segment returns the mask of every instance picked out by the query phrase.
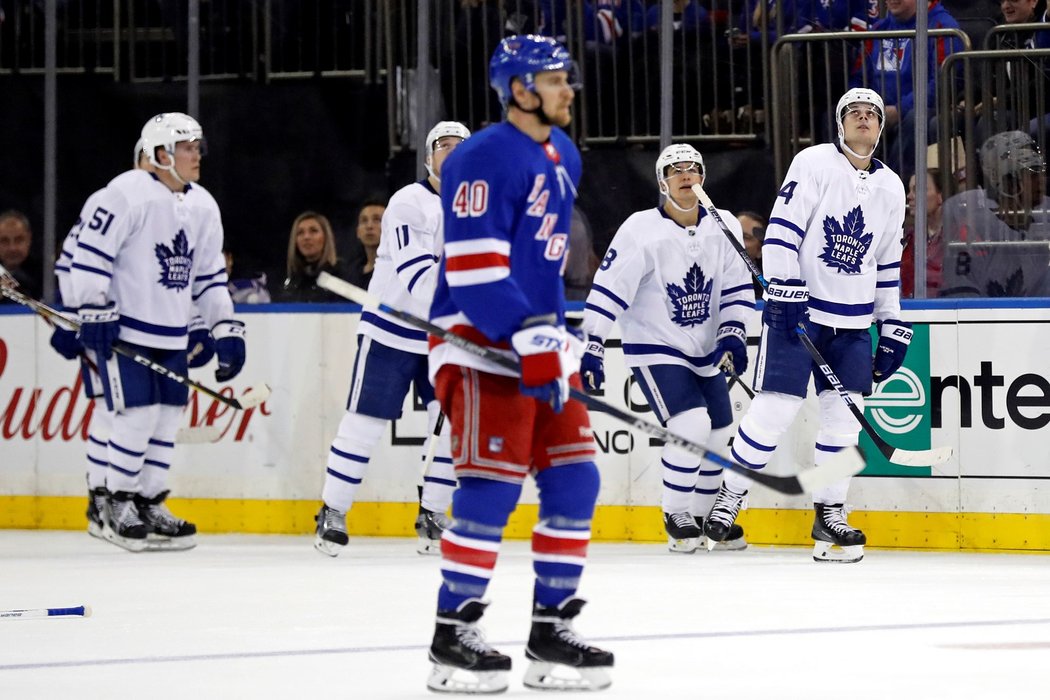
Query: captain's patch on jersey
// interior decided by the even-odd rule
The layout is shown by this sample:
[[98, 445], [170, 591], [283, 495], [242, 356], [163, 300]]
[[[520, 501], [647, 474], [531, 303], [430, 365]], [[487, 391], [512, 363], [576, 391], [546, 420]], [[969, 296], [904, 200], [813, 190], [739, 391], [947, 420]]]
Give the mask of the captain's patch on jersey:
[[706, 278], [698, 264], [694, 263], [687, 272], [681, 286], [671, 283], [666, 286], [669, 300], [673, 308], [672, 321], [683, 327], [687, 327], [704, 323], [710, 316], [711, 295], [713, 280]]
[[824, 218], [823, 229], [825, 240], [825, 246], [819, 257], [829, 267], [847, 274], [858, 274], [865, 255], [873, 242], [873, 233], [864, 231], [865, 223], [862, 208], [857, 206], [846, 214], [841, 225], [834, 217], [828, 216]]
[[158, 282], [166, 288], [180, 290], [186, 288], [189, 284], [193, 259], [193, 250], [189, 248], [187, 236], [181, 228], [172, 241], [172, 248], [160, 243], [155, 246], [155, 253], [160, 266], [160, 275]]

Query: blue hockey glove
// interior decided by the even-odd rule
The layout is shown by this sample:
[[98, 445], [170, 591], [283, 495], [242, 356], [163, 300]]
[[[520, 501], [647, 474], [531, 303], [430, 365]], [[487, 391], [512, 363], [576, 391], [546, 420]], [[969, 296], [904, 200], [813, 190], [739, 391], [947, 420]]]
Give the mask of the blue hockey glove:
[[582, 358], [580, 371], [585, 388], [591, 391], [601, 390], [605, 382], [604, 361], [604, 343], [602, 339], [596, 336], [590, 336], [586, 344], [585, 352]]
[[208, 330], [204, 325], [203, 319], [198, 316], [191, 323], [189, 329], [189, 337], [187, 349], [188, 368], [198, 368], [207, 364], [215, 354], [215, 342]]
[[245, 327], [243, 322], [232, 320], [218, 322], [212, 329], [212, 335], [215, 340], [215, 350], [218, 360], [218, 368], [215, 373], [216, 381], [223, 382], [231, 380], [240, 372], [244, 364], [246, 356], [245, 338]]
[[772, 278], [765, 294], [765, 305], [762, 316], [763, 324], [776, 331], [782, 332], [792, 338], [796, 337], [796, 326], [808, 319], [808, 306], [809, 292], [804, 281], [797, 279], [780, 280]]
[[556, 413], [561, 411], [569, 396], [569, 376], [573, 365], [570, 345], [565, 330], [546, 323], [527, 326], [514, 333], [511, 338], [512, 347], [519, 358], [521, 373], [521, 394], [549, 403]]
[[718, 366], [728, 375], [741, 375], [747, 370], [748, 360], [746, 345], [746, 333], [741, 323], [733, 321], [722, 324], [719, 328], [716, 338], [715, 354]]
[[902, 365], [913, 334], [910, 324], [895, 320], [887, 319], [880, 324], [880, 335], [873, 362], [873, 378], [876, 383], [884, 381], [894, 374]]
[[81, 325], [78, 337], [84, 347], [95, 352], [100, 359], [107, 360], [112, 356], [112, 345], [119, 337], [119, 313], [114, 302], [102, 306], [86, 305], [79, 307], [78, 314]]
[[63, 357], [68, 360], [73, 360], [77, 358], [83, 350], [83, 347], [78, 339], [76, 331], [68, 330], [60, 326], [56, 326], [50, 340], [51, 346]]

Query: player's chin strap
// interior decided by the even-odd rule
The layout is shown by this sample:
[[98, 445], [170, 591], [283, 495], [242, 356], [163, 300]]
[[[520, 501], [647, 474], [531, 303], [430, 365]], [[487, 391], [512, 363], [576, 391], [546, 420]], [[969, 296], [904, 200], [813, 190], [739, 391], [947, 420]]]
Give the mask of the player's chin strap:
[[699, 207], [699, 200], [692, 206], [688, 208], [684, 208], [678, 204], [671, 194], [669, 189], [665, 181], [661, 181], [661, 191], [665, 198], [674, 208], [683, 213], [687, 213], [691, 212]]

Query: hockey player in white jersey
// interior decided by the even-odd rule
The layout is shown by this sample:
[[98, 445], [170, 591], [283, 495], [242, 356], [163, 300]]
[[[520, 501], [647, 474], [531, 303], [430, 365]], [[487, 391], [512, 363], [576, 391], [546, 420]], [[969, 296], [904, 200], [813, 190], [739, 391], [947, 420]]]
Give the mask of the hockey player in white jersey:
[[[745, 320], [755, 307], [755, 296], [748, 269], [690, 188], [704, 181], [706, 173], [702, 155], [689, 144], [673, 144], [664, 149], [656, 161], [656, 180], [665, 199], [663, 206], [634, 213], [619, 228], [597, 273], [585, 306], [583, 326], [590, 338], [580, 371], [586, 387], [599, 390], [604, 382], [604, 341], [615, 321], [621, 326], [625, 360], [661, 424], [685, 438], [724, 452], [730, 436], [733, 419], [727, 384], [720, 365], [727, 361], [738, 375], [747, 369]], [[722, 480], [722, 469], [675, 446], [665, 445], [661, 454], [663, 487], [662, 504], [665, 530], [671, 552], [693, 553], [702, 543], [703, 519], [709, 513]], [[741, 549], [747, 546], [738, 524], [722, 541], [721, 548]], [[721, 214], [742, 241], [739, 223], [728, 211]]]
[[211, 330], [219, 363], [215, 379], [226, 382], [238, 374], [245, 360], [244, 324], [233, 319], [222, 250], [223, 231], [218, 208], [210, 194], [198, 184], [203, 142], [202, 128], [191, 116], [167, 112], [150, 119], [141, 131], [142, 145], [150, 160], [147, 169], [124, 172], [91, 197], [69, 266], [70, 296], [66, 304], [78, 308], [81, 343], [97, 356], [107, 407], [114, 413], [107, 451], [107, 489], [103, 536], [130, 551], [145, 550], [148, 532], [161, 532], [175, 542], [172, 549], [191, 547], [195, 526], [172, 515], [165, 504], [167, 479], [177, 426], [188, 397], [185, 387], [113, 352], [112, 343], [118, 339], [133, 346], [138, 353], [183, 375], [187, 369], [188, 330], [195, 305]]
[[[873, 156], [884, 125], [884, 102], [874, 90], [859, 88], [848, 90], [837, 104], [838, 143], [806, 147], [792, 161], [771, 213], [763, 247], [763, 267], [769, 282], [763, 314], [763, 333], [757, 362], [755, 388], [759, 390], [734, 438], [732, 455], [736, 462], [753, 469], [763, 469], [802, 404], [812, 375], [819, 396], [820, 422], [814, 453], [817, 465], [833, 453], [857, 444], [860, 428], [846, 404], [817, 369], [798, 336], [800, 323], [860, 409], [874, 382], [886, 381], [902, 364], [912, 335], [910, 326], [900, 320], [899, 279], [906, 192], [899, 177]], [[814, 560], [860, 562], [867, 537], [847, 522], [845, 507], [849, 478], [814, 493]], [[748, 486], [747, 478], [730, 472], [705, 524], [705, 534], [718, 540], [726, 534], [744, 503]], [[873, 321], [880, 329], [874, 360], [869, 330]]]
[[[359, 343], [346, 410], [328, 454], [322, 506], [316, 517], [315, 549], [335, 557], [348, 542], [346, 519], [374, 449], [385, 432], [388, 421], [399, 418], [404, 400], [412, 383], [428, 409], [428, 443], [441, 411], [427, 375], [427, 334], [383, 312], [364, 311], [358, 328]], [[369, 285], [369, 292], [394, 308], [402, 309], [419, 317], [427, 317], [436, 282], [438, 255], [441, 248], [442, 212], [440, 194], [442, 162], [470, 134], [468, 128], [457, 122], [443, 121], [434, 126], [425, 139], [425, 162], [429, 177], [402, 188], [391, 197], [382, 218], [382, 231], [374, 274]], [[417, 551], [422, 554], [439, 554], [441, 535], [448, 524], [447, 511], [456, 485], [447, 423], [442, 431], [420, 491], [420, 505], [415, 527], [419, 540]], [[429, 444], [423, 445], [424, 461]]]

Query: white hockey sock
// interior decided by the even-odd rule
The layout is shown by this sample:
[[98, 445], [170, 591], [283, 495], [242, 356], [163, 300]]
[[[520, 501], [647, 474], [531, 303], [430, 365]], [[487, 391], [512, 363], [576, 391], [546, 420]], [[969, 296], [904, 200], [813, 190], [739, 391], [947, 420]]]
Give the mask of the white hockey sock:
[[93, 404], [86, 451], [87, 471], [87, 481], [89, 489], [105, 487], [108, 467], [108, 443], [111, 431], [112, 413], [107, 410], [104, 399], [100, 397], [92, 400]]
[[[662, 508], [665, 513], [676, 513], [689, 512], [702, 461], [696, 455], [667, 443], [661, 451], [662, 479]], [[705, 408], [693, 408], [671, 417], [667, 422], [667, 429], [676, 435], [699, 444], [707, 444], [711, 432], [710, 419]]]
[[[449, 421], [445, 420], [436, 445], [433, 459], [423, 476], [421, 506], [428, 511], [443, 513], [447, 511], [451, 503], [453, 493], [457, 484], [450, 448], [450, 428]], [[434, 439], [433, 430], [440, 412], [439, 402], [435, 400], [428, 403], [428, 422], [427, 439], [423, 446], [421, 461], [425, 463], [430, 441]]]
[[106, 484], [110, 492], [127, 492], [138, 493], [140, 489], [140, 477], [149, 440], [154, 433], [160, 413], [160, 405], [153, 405], [141, 407], [127, 408], [113, 415], [108, 451], [109, 468], [107, 473]]
[[[690, 511], [695, 516], [707, 517], [713, 505], [723, 478], [723, 471], [721, 467], [705, 459], [701, 463], [696, 484], [694, 490]], [[727, 443], [733, 432], [732, 425], [710, 431], [709, 441], [705, 444], [710, 448], [720, 454], [728, 454]]]
[[[767, 465], [782, 435], [791, 424], [802, 403], [802, 398], [790, 395], [767, 392], [760, 392], [755, 398], [737, 430], [731, 452], [732, 459], [741, 465], [754, 469], [762, 469]], [[725, 476], [726, 486], [736, 492], [740, 493], [749, 488], [751, 483], [744, 477], [729, 471]]]
[[[825, 391], [820, 396], [820, 429], [817, 434], [814, 452], [814, 462], [818, 466], [825, 462], [840, 449], [855, 446], [859, 441], [860, 426], [842, 398], [835, 391]], [[832, 504], [845, 504], [851, 477], [814, 491], [813, 503]], [[860, 411], [864, 410], [863, 395], [851, 391], [849, 395]]]
[[334, 509], [346, 513], [353, 504], [356, 491], [365, 475], [372, 452], [385, 431], [388, 421], [347, 411], [340, 423], [336, 437], [333, 441], [328, 455], [325, 482], [322, 494], [322, 498], [325, 504]]
[[147, 498], [152, 498], [167, 489], [168, 476], [174, 455], [174, 440], [183, 412], [183, 407], [166, 405], [161, 405], [157, 425], [153, 435], [149, 440], [140, 480], [140, 494]]

